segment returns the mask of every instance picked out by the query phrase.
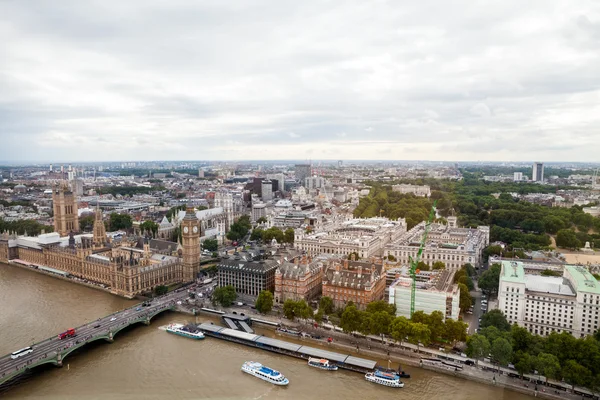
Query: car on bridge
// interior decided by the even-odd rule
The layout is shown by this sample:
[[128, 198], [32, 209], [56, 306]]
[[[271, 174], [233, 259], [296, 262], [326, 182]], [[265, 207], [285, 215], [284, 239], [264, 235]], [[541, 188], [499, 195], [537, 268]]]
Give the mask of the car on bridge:
[[94, 328], [98, 328], [102, 325], [99, 324], [96, 324], [92, 327]]
[[135, 310], [137, 311], [141, 311], [142, 308], [141, 307], [137, 307]]
[[113, 317], [109, 320], [112, 322], [116, 320], [118, 318], [114, 317]]

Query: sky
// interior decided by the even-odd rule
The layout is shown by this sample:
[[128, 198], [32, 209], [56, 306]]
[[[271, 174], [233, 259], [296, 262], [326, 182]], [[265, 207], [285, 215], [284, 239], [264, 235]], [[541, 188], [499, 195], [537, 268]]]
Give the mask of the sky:
[[45, 161], [330, 159], [486, 161], [599, 161], [600, 137], [600, 0], [377, 1], [191, 0], [75, 0], [1, 0], [0, 9], [0, 161]]

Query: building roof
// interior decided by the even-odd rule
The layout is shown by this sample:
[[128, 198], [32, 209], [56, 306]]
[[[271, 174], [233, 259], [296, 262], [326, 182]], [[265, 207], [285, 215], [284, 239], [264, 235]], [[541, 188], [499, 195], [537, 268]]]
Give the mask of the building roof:
[[260, 274], [277, 268], [277, 262], [273, 260], [251, 261], [247, 261], [240, 259], [230, 258], [228, 259], [223, 259], [219, 262], [218, 267], [219, 270], [224, 269], [222, 270], [236, 271]]
[[[363, 289], [367, 286], [370, 286], [371, 282], [377, 281], [382, 274], [383, 266], [384, 265], [375, 263], [356, 261], [349, 261], [346, 268], [345, 261], [332, 261], [332, 265], [328, 266], [325, 272], [324, 281], [327, 281], [330, 285], [354, 288], [355, 289]], [[363, 269], [359, 275], [359, 267]]]
[[509, 282], [521, 283], [525, 283], [525, 275], [523, 265], [521, 262], [511, 261], [502, 261], [501, 274], [501, 280]]
[[587, 268], [580, 266], [567, 265], [565, 268], [566, 272], [571, 276], [574, 282], [573, 283], [577, 292], [585, 292], [589, 293], [600, 294], [600, 284], [589, 271]]
[[564, 295], [573, 296], [575, 295], [575, 293], [569, 284], [568, 280], [562, 277], [557, 277], [533, 275], [526, 275], [525, 280], [526, 290], [543, 293]]

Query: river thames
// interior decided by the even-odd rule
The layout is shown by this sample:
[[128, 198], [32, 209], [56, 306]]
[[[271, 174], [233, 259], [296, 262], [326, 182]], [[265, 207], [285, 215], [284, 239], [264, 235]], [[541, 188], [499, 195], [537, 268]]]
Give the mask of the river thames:
[[[345, 400], [398, 398], [407, 399], [439, 399], [466, 400], [493, 399], [528, 400], [532, 397], [499, 388], [414, 368], [407, 368], [412, 375], [403, 389], [391, 389], [366, 382], [360, 374], [347, 371], [325, 372], [307, 366], [305, 361], [211, 338], [195, 341], [169, 334], [158, 328], [172, 322], [192, 322], [195, 318], [175, 313], [167, 313], [155, 318], [149, 326], [140, 325], [117, 335], [113, 344], [99, 342], [66, 359], [63, 368], [46, 368], [32, 375], [0, 394], [2, 399], [291, 399], [339, 398]], [[12, 266], [0, 264], [0, 353], [6, 354], [50, 336], [132, 305], [135, 301], [126, 300], [103, 292]], [[289, 387], [277, 387], [242, 373], [239, 368], [246, 360], [254, 360], [279, 370], [290, 379]], [[201, 322], [210, 318], [199, 316], [196, 321]]]

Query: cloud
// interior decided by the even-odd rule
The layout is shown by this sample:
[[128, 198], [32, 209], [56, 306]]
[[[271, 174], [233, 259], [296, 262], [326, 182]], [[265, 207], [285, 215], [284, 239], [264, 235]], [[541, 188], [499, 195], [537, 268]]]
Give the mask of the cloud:
[[597, 161], [595, 151], [600, 121], [600, 56], [600, 9], [595, 0], [581, 0], [576, 8], [568, 0], [483, 2], [426, 0], [419, 2], [362, 1], [324, 2], [313, 0], [292, 3], [267, 0], [204, 3], [190, 0], [134, 0], [118, 3], [84, 0], [73, 2], [0, 2], [2, 48], [0, 54], [0, 161], [55, 160], [236, 159], [304, 159], [311, 158], [360, 159], [510, 160]]

